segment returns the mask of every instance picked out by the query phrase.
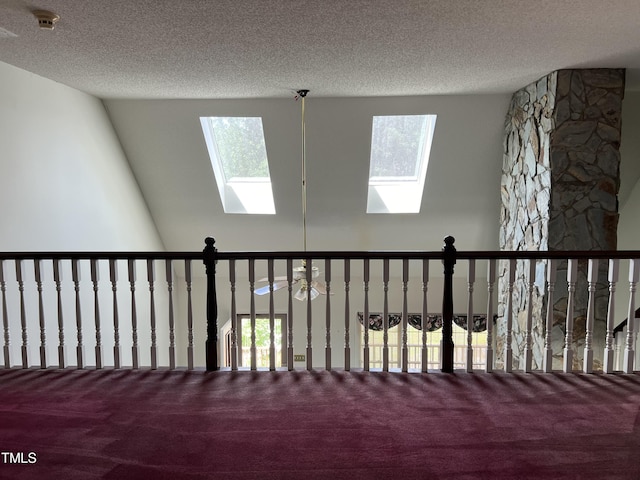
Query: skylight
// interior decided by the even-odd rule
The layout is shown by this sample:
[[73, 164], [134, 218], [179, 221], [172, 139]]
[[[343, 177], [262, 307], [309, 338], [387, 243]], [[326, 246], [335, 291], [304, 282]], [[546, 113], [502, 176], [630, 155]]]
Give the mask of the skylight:
[[276, 214], [275, 209], [261, 117], [201, 117], [200, 120], [222, 203], [225, 213], [254, 214]]
[[431, 146], [437, 115], [404, 115], [400, 116], [373, 116], [367, 213], [419, 213], [422, 199]]

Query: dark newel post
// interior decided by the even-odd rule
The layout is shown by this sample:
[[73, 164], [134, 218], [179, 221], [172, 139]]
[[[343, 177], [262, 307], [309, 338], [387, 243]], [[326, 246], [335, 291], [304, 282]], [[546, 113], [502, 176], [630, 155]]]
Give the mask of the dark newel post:
[[216, 256], [217, 250], [214, 245], [216, 240], [208, 236], [205, 240], [206, 245], [203, 251], [203, 262], [206, 268], [207, 284], [207, 336], [205, 348], [206, 350], [206, 371], [219, 370], [217, 346], [218, 342], [217, 331], [217, 302], [215, 278], [216, 268]]
[[454, 266], [456, 262], [456, 250], [454, 246], [455, 239], [451, 236], [447, 236], [444, 240], [445, 244], [443, 248], [444, 255], [443, 259], [444, 271], [443, 310], [443, 335], [442, 368], [442, 372], [451, 373], [454, 371], [454, 344], [452, 338], [453, 306], [453, 280]]

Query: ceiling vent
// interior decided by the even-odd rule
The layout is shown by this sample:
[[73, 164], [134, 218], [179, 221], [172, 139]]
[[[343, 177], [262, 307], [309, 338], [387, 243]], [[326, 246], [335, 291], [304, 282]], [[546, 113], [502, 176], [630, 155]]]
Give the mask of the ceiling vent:
[[49, 11], [41, 10], [36, 10], [31, 13], [37, 18], [40, 29], [53, 30], [56, 22], [60, 19], [59, 15]]

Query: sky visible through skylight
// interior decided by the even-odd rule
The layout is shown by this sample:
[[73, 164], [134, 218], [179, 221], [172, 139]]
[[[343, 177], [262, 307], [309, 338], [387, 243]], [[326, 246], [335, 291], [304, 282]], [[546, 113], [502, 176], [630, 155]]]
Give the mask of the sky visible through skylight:
[[221, 199], [225, 213], [275, 214], [275, 209], [262, 122], [261, 117], [201, 117], [201, 123]]
[[367, 213], [419, 213], [422, 199], [433, 134], [435, 129], [436, 115], [396, 115], [392, 116], [373, 116], [372, 131]]

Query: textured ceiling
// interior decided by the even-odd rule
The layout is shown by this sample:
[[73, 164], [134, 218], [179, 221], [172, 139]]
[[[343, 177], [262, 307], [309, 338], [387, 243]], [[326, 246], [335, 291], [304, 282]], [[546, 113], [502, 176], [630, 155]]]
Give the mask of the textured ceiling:
[[[315, 96], [382, 96], [512, 92], [553, 70], [574, 67], [627, 67], [629, 88], [638, 89], [640, 69], [640, 1], [636, 0], [395, 0], [391, 1], [373, 0], [215, 0], [0, 0], [0, 27], [18, 36], [8, 37], [0, 32], [0, 60], [15, 66], [103, 98], [243, 98], [286, 97], [297, 88], [310, 88]], [[51, 9], [62, 17], [53, 31], [40, 31], [30, 10]]]

